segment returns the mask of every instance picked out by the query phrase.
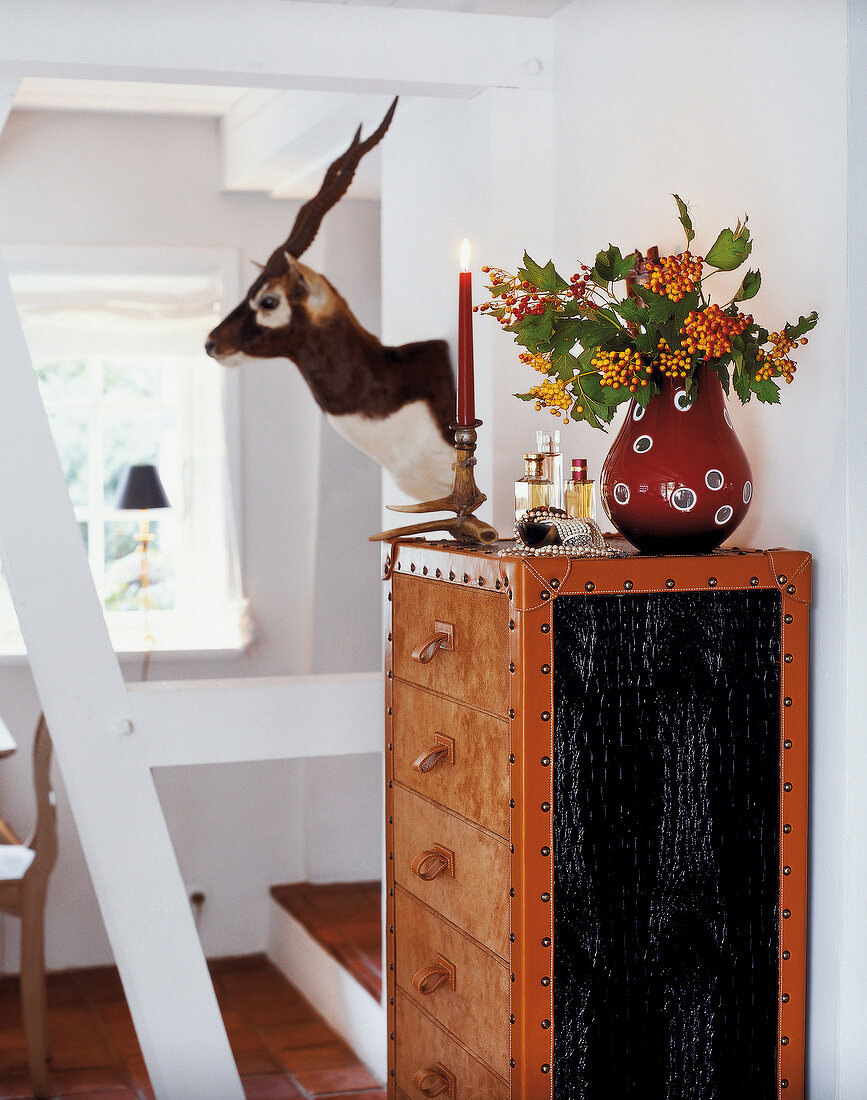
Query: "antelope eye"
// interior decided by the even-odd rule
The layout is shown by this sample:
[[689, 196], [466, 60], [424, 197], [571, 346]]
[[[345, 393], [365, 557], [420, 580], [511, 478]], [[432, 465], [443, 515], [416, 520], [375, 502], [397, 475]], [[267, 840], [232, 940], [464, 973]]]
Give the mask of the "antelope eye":
[[262, 309], [266, 311], [271, 311], [277, 308], [279, 304], [279, 299], [273, 295], [266, 295], [258, 302], [258, 308]]

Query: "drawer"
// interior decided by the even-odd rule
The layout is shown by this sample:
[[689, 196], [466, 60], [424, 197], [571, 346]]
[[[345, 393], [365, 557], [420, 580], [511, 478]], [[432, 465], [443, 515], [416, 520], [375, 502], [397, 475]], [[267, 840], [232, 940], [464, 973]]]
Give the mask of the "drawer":
[[487, 1064], [507, 1080], [509, 1075], [509, 971], [506, 963], [487, 952], [403, 891], [398, 889], [395, 900], [396, 930], [396, 982], [409, 996], [455, 1035]]
[[[420, 1100], [424, 1097], [439, 1096], [441, 1100], [509, 1100], [510, 1088], [418, 1009], [409, 998], [398, 991], [396, 1009], [396, 1084], [412, 1100]], [[439, 1092], [444, 1082], [448, 1086]]]
[[[394, 841], [394, 877], [399, 884], [503, 958], [508, 959], [508, 892], [510, 861], [508, 843], [435, 806], [413, 793], [395, 785], [393, 793]], [[448, 859], [452, 866], [443, 866]]]
[[[509, 709], [508, 602], [505, 594], [396, 575], [393, 581], [393, 659], [394, 675], [497, 714], [506, 715]], [[439, 623], [451, 632], [450, 648], [424, 649], [425, 645], [436, 638]]]
[[509, 730], [507, 721], [457, 704], [414, 686], [399, 682], [394, 684], [393, 711], [394, 777], [403, 784], [506, 838], [509, 826], [508, 787]]

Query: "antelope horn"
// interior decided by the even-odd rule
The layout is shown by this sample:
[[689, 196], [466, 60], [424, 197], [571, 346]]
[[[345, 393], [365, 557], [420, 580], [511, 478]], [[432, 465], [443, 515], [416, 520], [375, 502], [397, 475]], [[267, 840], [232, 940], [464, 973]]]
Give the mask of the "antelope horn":
[[399, 98], [395, 97], [378, 128], [362, 142], [360, 125], [349, 146], [328, 168], [318, 192], [300, 208], [287, 240], [275, 250], [267, 266], [278, 263], [286, 252], [297, 258], [310, 246], [314, 239], [324, 216], [348, 190], [358, 165], [365, 154], [381, 141], [389, 127]]

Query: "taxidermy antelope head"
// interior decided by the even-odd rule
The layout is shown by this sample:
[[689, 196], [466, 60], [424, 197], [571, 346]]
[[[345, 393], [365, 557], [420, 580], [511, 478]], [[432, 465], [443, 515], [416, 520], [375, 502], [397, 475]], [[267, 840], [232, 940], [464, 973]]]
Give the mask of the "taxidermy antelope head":
[[347, 150], [330, 165], [318, 193], [300, 208], [288, 239], [275, 250], [240, 304], [210, 333], [205, 346], [208, 354], [226, 366], [237, 366], [250, 359], [287, 358], [297, 366], [321, 409], [338, 432], [388, 470], [402, 491], [421, 500], [447, 493], [453, 481], [454, 441], [448, 426], [455, 416], [455, 387], [446, 342], [440, 339], [387, 347], [361, 326], [345, 301], [326, 278], [298, 261], [315, 237], [323, 217], [347, 191], [361, 158], [382, 139], [390, 124], [397, 102], [396, 97], [379, 127], [362, 142], [360, 126]]

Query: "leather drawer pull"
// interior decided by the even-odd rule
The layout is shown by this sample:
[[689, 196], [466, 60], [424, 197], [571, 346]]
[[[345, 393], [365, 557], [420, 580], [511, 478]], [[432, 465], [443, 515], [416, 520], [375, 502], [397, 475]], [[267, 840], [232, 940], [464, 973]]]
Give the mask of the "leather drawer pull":
[[417, 757], [412, 766], [415, 771], [422, 773], [429, 772], [441, 762], [447, 759], [454, 765], [455, 759], [455, 743], [453, 738], [437, 733], [434, 739], [434, 744], [427, 750]]
[[412, 978], [412, 985], [421, 996], [430, 996], [445, 985], [452, 989], [456, 989], [456, 975], [455, 966], [441, 955], [437, 954], [437, 961], [420, 968]]
[[421, 1095], [431, 1098], [438, 1097], [443, 1097], [449, 1100], [455, 1100], [456, 1092], [456, 1080], [454, 1075], [438, 1061], [433, 1068], [419, 1069], [412, 1078], [412, 1083]]
[[412, 651], [412, 659], [421, 663], [428, 663], [439, 650], [454, 651], [454, 632], [453, 625], [437, 621], [434, 625], [435, 632], [432, 638], [422, 644]]
[[438, 844], [434, 844], [430, 849], [422, 851], [412, 860], [411, 869], [416, 876], [425, 881], [431, 881], [444, 873], [453, 878], [455, 873], [454, 864], [454, 853]]

